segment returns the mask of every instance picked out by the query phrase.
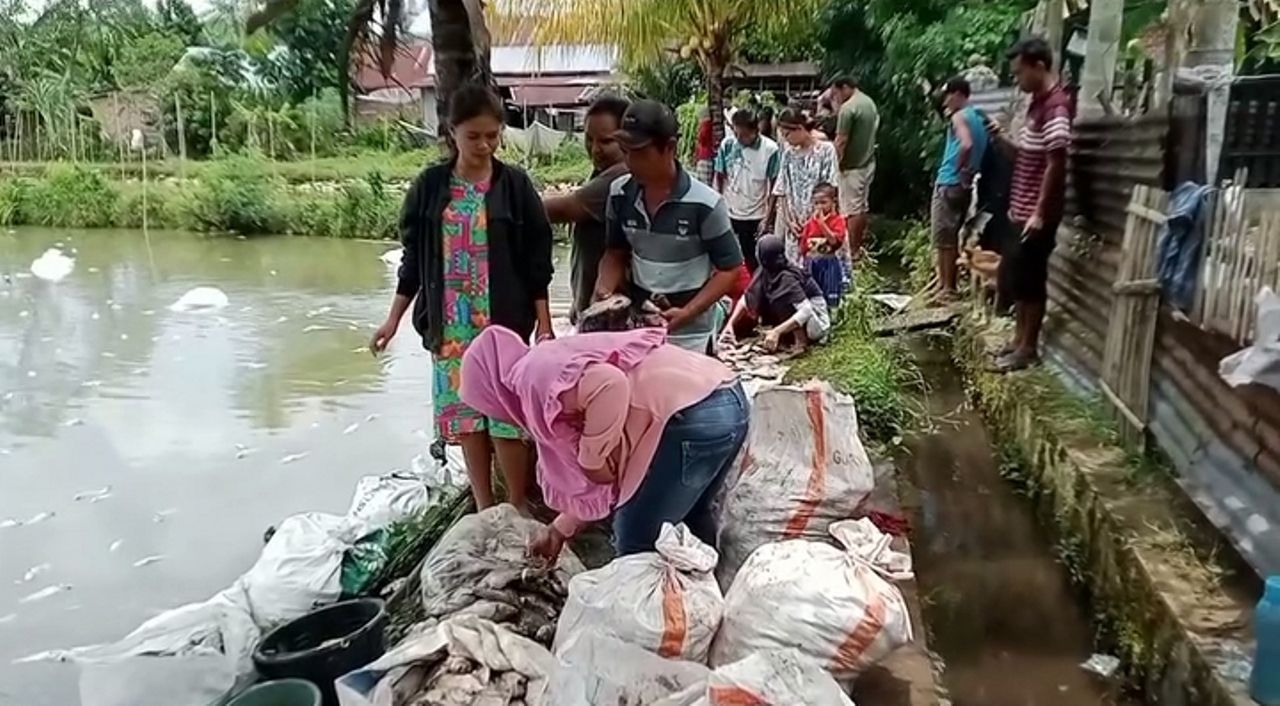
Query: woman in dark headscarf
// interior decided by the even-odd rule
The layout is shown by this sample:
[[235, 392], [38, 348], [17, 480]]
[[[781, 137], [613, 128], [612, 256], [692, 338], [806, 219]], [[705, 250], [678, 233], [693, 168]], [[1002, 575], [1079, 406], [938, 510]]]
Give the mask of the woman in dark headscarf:
[[762, 326], [771, 327], [764, 340], [765, 347], [770, 350], [776, 350], [786, 336], [793, 340], [793, 350], [800, 351], [825, 338], [831, 327], [829, 312], [822, 290], [807, 271], [789, 262], [785, 252], [785, 243], [780, 236], [771, 234], [761, 238], [757, 246], [757, 252], [760, 265], [743, 297], [735, 307], [724, 328], [720, 338], [730, 344], [735, 337], [735, 327], [751, 316]]

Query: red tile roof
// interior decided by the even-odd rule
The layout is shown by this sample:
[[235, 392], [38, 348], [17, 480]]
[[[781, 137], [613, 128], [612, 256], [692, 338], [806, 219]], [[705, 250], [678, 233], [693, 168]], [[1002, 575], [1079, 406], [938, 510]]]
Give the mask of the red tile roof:
[[432, 49], [429, 42], [421, 42], [397, 48], [389, 78], [384, 77], [378, 65], [376, 49], [371, 52], [363, 52], [360, 56], [360, 62], [354, 82], [362, 93], [389, 88], [422, 88], [434, 85], [434, 77], [427, 74], [431, 63]]

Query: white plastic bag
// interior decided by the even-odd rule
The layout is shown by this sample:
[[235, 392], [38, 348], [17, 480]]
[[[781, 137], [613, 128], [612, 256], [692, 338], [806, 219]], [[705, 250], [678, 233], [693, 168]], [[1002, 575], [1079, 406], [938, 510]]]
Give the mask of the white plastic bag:
[[188, 605], [168, 611], [147, 621], [117, 643], [80, 649], [73, 659], [80, 669], [79, 688], [82, 706], [138, 706], [142, 704], [163, 704], [167, 706], [209, 706], [253, 682], [252, 651], [261, 637], [247, 610], [244, 595], [239, 586], [234, 586], [203, 603]]
[[[428, 668], [448, 658], [466, 658], [494, 672], [515, 672], [527, 680], [523, 702], [531, 706], [548, 706], [553, 703], [547, 699], [547, 691], [556, 669], [555, 659], [545, 648], [498, 625], [474, 616], [458, 616], [442, 622], [432, 629], [406, 638], [402, 643], [369, 665], [341, 677], [334, 683], [340, 706], [400, 706], [400, 701], [392, 697], [396, 693], [415, 694]], [[476, 699], [477, 704], [495, 702]]]
[[685, 525], [674, 526], [664, 522], [654, 551], [624, 556], [598, 569], [579, 574], [570, 581], [567, 599], [557, 627], [555, 644], [557, 652], [584, 631], [594, 631], [640, 647], [666, 658], [676, 658], [705, 663], [723, 611], [723, 595], [712, 573], [719, 559], [716, 551], [696, 538]]
[[763, 543], [793, 539], [826, 539], [829, 524], [855, 515], [860, 505], [875, 488], [873, 468], [858, 435], [858, 418], [852, 397], [835, 392], [827, 383], [813, 382], [802, 387], [778, 386], [761, 390], [754, 398], [750, 431], [740, 459], [738, 477], [727, 487], [722, 503], [720, 546], [721, 562], [716, 574], [726, 591], [741, 564]]
[[705, 683], [710, 671], [703, 665], [660, 657], [646, 650], [588, 630], [571, 640], [558, 655], [559, 666], [549, 702], [557, 706], [588, 706], [649, 705], [671, 695]]
[[831, 675], [793, 649], [755, 653], [745, 659], [716, 669], [709, 676], [705, 684], [694, 687], [657, 702], [654, 706], [856, 706]]
[[[485, 580], [512, 574], [518, 575], [531, 566], [528, 544], [542, 525], [536, 521], [523, 517], [510, 504], [502, 504], [462, 518], [441, 537], [424, 560], [420, 574], [422, 603], [427, 618], [440, 618], [451, 615], [481, 600], [475, 593], [476, 589], [488, 585], [494, 588], [504, 587], [510, 580]], [[567, 547], [562, 553], [556, 568], [565, 582], [585, 568]]]
[[1269, 287], [1262, 287], [1255, 300], [1257, 309], [1253, 344], [1222, 359], [1219, 365], [1220, 376], [1233, 387], [1254, 383], [1280, 390], [1280, 297]]
[[364, 525], [367, 531], [383, 528], [415, 513], [428, 505], [431, 498], [430, 489], [425, 479], [417, 475], [409, 473], [393, 473], [379, 476], [364, 476], [357, 484], [350, 508], [346, 514], [347, 520]]
[[830, 534], [853, 555], [867, 563], [892, 581], [909, 580], [914, 578], [912, 558], [909, 552], [900, 552], [891, 548], [893, 537], [882, 531], [868, 518], [863, 517], [856, 520], [846, 520], [834, 523], [829, 528]]
[[712, 648], [710, 663], [714, 668], [742, 660], [757, 652], [794, 647], [840, 679], [852, 678], [913, 639], [910, 613], [899, 589], [854, 554], [826, 543], [798, 540], [762, 545], [743, 565], [726, 597], [724, 618]]
[[360, 537], [360, 529], [342, 517], [321, 513], [306, 513], [290, 517], [281, 523], [255, 563], [241, 578], [246, 590], [253, 620], [264, 629], [302, 616], [316, 607], [336, 603], [341, 595], [341, 571], [344, 554]]

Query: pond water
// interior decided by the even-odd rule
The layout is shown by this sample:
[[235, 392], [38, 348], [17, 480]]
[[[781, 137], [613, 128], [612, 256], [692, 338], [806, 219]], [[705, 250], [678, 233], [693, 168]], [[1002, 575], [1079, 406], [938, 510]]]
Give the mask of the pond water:
[[[12, 664], [31, 653], [117, 639], [151, 616], [181, 604], [205, 599], [228, 584], [257, 558], [265, 528], [292, 514], [310, 510], [343, 513], [359, 476], [407, 467], [430, 444], [430, 362], [407, 320], [386, 354], [377, 360], [364, 349], [371, 331], [382, 320], [394, 289], [394, 271], [379, 258], [391, 244], [295, 238], [205, 238], [176, 232], [21, 230], [0, 234], [0, 564], [0, 705], [63, 706], [77, 702], [75, 669], [67, 664]], [[55, 284], [28, 275], [32, 261], [55, 245], [75, 255], [75, 270]], [[214, 286], [226, 293], [230, 303], [219, 311], [176, 313], [167, 307], [196, 286]], [[71, 588], [39, 600], [24, 600], [54, 585]], [[558, 280], [552, 296], [563, 302], [568, 289]], [[567, 272], [565, 252], [558, 252], [557, 272]]]

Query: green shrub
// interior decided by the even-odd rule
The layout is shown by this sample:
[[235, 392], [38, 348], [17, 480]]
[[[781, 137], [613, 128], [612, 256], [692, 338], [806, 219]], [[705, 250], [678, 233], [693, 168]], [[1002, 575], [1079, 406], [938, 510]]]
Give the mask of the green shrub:
[[39, 225], [54, 227], [85, 228], [109, 227], [114, 224], [119, 196], [115, 189], [101, 172], [79, 166], [58, 166], [50, 167], [45, 179], [37, 183], [29, 203], [32, 209], [27, 218]]
[[32, 196], [36, 189], [36, 185], [33, 180], [19, 177], [5, 180], [0, 183], [0, 225], [10, 226], [26, 224], [31, 221], [31, 202]]
[[273, 208], [276, 186], [269, 174], [263, 169], [260, 161], [246, 157], [237, 156], [214, 161], [203, 173], [200, 182], [191, 192], [186, 200], [187, 226], [195, 230], [218, 232], [230, 232], [247, 235], [277, 232], [281, 230]]
[[394, 239], [397, 235], [399, 200], [388, 188], [385, 178], [375, 169], [363, 181], [352, 182], [344, 185], [340, 196], [334, 204], [334, 220], [330, 231], [332, 235], [349, 238]]
[[888, 444], [915, 425], [922, 416], [914, 395], [924, 387], [924, 380], [914, 359], [904, 347], [893, 339], [878, 337], [873, 326], [882, 312], [871, 296], [882, 284], [872, 257], [864, 257], [858, 267], [853, 288], [837, 309], [832, 333], [827, 343], [816, 347], [795, 362], [788, 372], [789, 381], [802, 381], [814, 378], [822, 379], [854, 398], [865, 438]]

